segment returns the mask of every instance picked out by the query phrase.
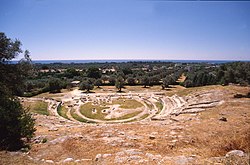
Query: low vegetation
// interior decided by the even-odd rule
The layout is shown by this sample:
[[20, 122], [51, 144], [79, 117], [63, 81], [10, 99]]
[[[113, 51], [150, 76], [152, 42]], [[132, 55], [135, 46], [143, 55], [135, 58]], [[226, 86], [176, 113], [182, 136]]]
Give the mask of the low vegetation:
[[100, 105], [92, 105], [94, 104], [90, 102], [85, 104], [81, 106], [80, 110], [81, 114], [82, 114], [88, 118], [92, 119], [105, 120], [118, 120], [127, 119], [135, 116], [142, 112], [140, 111], [138, 111], [127, 114], [125, 113], [125, 115], [117, 118], [107, 119], [105, 118], [107, 114], [108, 113], [103, 113], [102, 110], [110, 108], [111, 105], [120, 105], [119, 108], [123, 109], [125, 112], [126, 110], [127, 109], [131, 110], [142, 107], [144, 106], [139, 102], [135, 100], [129, 99], [118, 99], [116, 100], [115, 100], [111, 103], [103, 103]]
[[118, 120], [129, 119], [138, 115], [143, 111], [136, 111], [131, 113], [130, 113], [117, 118], [111, 119], [114, 120]]
[[57, 110], [58, 114], [63, 117], [69, 120], [70, 120], [68, 116], [67, 115], [68, 109], [64, 106], [60, 105]]
[[[88, 103], [87, 103], [81, 106], [80, 110], [81, 114], [82, 114], [88, 118], [93, 119], [97, 119], [104, 120], [106, 115], [107, 114], [102, 113], [102, 110], [105, 109], [110, 108], [105, 106], [101, 107], [103, 106], [92, 105], [92, 103], [90, 102]], [[97, 110], [96, 111], [96, 113], [92, 113], [93, 109]]]
[[158, 110], [156, 114], [158, 114], [162, 111], [163, 107], [163, 106], [162, 102], [159, 101], [155, 103], [156, 107], [158, 108]]
[[70, 112], [71, 116], [76, 120], [80, 122], [87, 123], [95, 123], [95, 122], [87, 120], [79, 116], [78, 115], [74, 109], [73, 108]]
[[120, 106], [120, 108], [127, 109], [134, 109], [138, 108], [143, 107], [143, 104], [135, 100], [131, 99], [119, 99], [115, 100], [111, 103], [114, 104], [119, 104]]

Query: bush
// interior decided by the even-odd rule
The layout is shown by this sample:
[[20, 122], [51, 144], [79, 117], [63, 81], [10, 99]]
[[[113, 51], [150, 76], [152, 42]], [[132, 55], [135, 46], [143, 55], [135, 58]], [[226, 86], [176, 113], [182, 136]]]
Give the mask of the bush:
[[13, 98], [0, 97], [0, 119], [1, 117], [0, 124], [0, 149], [13, 150], [17, 150], [24, 146], [25, 143], [30, 141], [30, 140], [34, 134], [35, 130], [34, 125], [34, 119], [32, 119], [31, 115], [28, 111], [28, 110], [23, 108], [17, 99]]

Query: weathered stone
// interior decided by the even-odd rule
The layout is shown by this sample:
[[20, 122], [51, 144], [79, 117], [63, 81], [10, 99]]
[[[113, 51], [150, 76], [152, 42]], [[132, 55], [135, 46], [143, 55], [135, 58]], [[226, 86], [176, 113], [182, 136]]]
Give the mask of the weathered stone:
[[119, 135], [125, 135], [125, 132], [119, 132]]
[[246, 154], [242, 151], [240, 150], [233, 150], [229, 152], [224, 156], [228, 157], [233, 156], [238, 156], [242, 157]]
[[56, 127], [52, 127], [48, 130], [51, 131], [58, 131], [58, 128]]
[[67, 159], [63, 160], [63, 164], [64, 163], [73, 161], [73, 158], [65, 158]]
[[184, 165], [190, 163], [190, 161], [194, 159], [195, 158], [183, 156], [178, 156], [174, 158], [176, 164], [179, 165]]
[[121, 152], [117, 152], [116, 154], [117, 156], [121, 156], [125, 154], [122, 150]]
[[115, 163], [122, 163], [126, 162], [128, 158], [126, 157], [122, 157], [116, 156], [114, 162]]
[[226, 122], [227, 120], [227, 118], [226, 117], [222, 117], [218, 120]]
[[95, 161], [101, 161], [99, 160], [103, 157], [102, 156], [101, 154], [97, 154], [95, 158]]
[[150, 135], [149, 138], [150, 139], [152, 140], [156, 138], [155, 135]]
[[179, 140], [175, 139], [170, 142], [175, 143]]
[[126, 153], [130, 155], [137, 155], [142, 154], [142, 152], [136, 149], [128, 149], [130, 150], [125, 150]]
[[106, 158], [112, 156], [112, 154], [103, 154], [103, 156], [101, 157]]
[[137, 161], [142, 159], [141, 156], [135, 155], [131, 155], [133, 156], [129, 156], [129, 160], [131, 161], [131, 160], [135, 161], [133, 160]]
[[45, 160], [46, 163], [54, 163], [54, 161], [52, 160]]
[[158, 160], [162, 159], [162, 156], [160, 155], [154, 155], [150, 153], [146, 153], [146, 157], [148, 157], [148, 159], [152, 160], [155, 161], [153, 160]]

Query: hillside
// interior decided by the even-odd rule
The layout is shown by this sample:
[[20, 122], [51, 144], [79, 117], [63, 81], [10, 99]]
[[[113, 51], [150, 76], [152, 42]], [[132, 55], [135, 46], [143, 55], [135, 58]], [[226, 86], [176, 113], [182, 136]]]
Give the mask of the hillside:
[[[101, 118], [93, 123], [80, 122], [76, 120], [58, 115], [53, 109], [51, 103], [47, 101], [49, 116], [35, 113], [37, 131], [32, 143], [31, 151], [26, 152], [0, 152], [0, 164], [39, 164], [44, 163], [48, 164], [52, 163], [67, 164], [172, 164], [188, 164], [220, 163], [225, 164], [229, 162], [240, 164], [249, 164], [250, 138], [249, 129], [250, 131], [250, 102], [249, 98], [234, 98], [235, 93], [246, 94], [250, 91], [250, 87], [228, 86], [210, 86], [189, 88], [185, 88], [178, 86], [174, 86], [169, 90], [162, 90], [157, 86], [145, 89], [137, 87], [128, 87], [122, 95], [134, 95], [138, 94], [143, 97], [151, 93], [162, 93], [159, 97], [164, 101], [163, 106], [157, 106], [162, 111], [149, 113], [144, 119], [139, 116], [136, 120], [120, 121], [117, 119], [111, 123], [105, 120], [98, 122]], [[34, 102], [45, 96], [57, 100], [62, 100], [66, 101], [67, 96], [78, 90], [74, 90], [59, 94], [44, 94], [30, 99]], [[116, 89], [113, 87], [104, 87], [101, 89], [97, 89], [93, 95], [101, 95], [101, 90], [108, 91], [106, 94], [111, 94]], [[224, 157], [230, 150], [241, 150], [245, 153], [242, 157], [238, 156], [230, 156]], [[155, 103], [152, 98], [148, 98], [148, 104]], [[38, 107], [44, 107], [40, 103]], [[146, 107], [142, 113], [146, 113]], [[23, 103], [29, 102], [24, 99]], [[154, 105], [152, 109], [157, 109]], [[129, 118], [134, 116], [126, 116]], [[184, 102], [177, 102], [181, 100]]]

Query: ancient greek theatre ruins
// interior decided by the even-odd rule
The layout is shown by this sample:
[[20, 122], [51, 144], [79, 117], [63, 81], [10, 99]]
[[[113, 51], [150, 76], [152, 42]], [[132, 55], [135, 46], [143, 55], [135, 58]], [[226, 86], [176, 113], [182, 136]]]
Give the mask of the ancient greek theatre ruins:
[[177, 95], [169, 96], [165, 96], [164, 93], [158, 92], [136, 93], [91, 93], [87, 94], [77, 89], [76, 89], [61, 97], [53, 98], [21, 98], [29, 102], [41, 100], [48, 103], [48, 111], [50, 115], [55, 116], [76, 122], [93, 123], [114, 123], [133, 122], [155, 120], [165, 120], [172, 115], [177, 115], [185, 113], [195, 113], [217, 105], [223, 102], [220, 98], [221, 93], [217, 91], [208, 91], [195, 93], [182, 97]]

